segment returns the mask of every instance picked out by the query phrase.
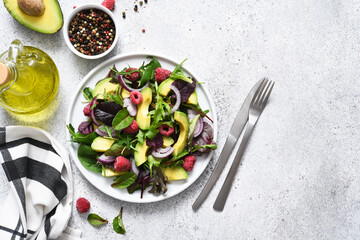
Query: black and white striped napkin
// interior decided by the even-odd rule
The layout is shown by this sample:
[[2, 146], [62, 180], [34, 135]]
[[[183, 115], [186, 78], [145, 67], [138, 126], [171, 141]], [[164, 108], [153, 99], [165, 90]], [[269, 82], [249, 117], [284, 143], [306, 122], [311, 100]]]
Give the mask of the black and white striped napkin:
[[[68, 155], [64, 148], [49, 134], [41, 129], [19, 126], [0, 127], [0, 162], [10, 185], [10, 191], [5, 201], [0, 204], [0, 240], [13, 239], [80, 239], [82, 233], [77, 230], [66, 227], [71, 214], [71, 208], [73, 200], [73, 183], [71, 170]], [[4, 173], [0, 169], [0, 174]]]

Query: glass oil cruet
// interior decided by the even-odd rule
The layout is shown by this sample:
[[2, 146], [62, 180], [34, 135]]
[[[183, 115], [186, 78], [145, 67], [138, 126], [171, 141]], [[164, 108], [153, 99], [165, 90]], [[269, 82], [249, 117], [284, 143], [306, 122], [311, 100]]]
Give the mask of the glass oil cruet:
[[13, 113], [20, 114], [29, 114], [36, 113], [46, 108], [56, 96], [59, 85], [59, 74], [55, 64], [48, 54], [37, 48], [29, 46], [23, 46], [20, 40], [14, 40], [11, 44], [9, 50], [0, 55], [0, 104], [7, 110]]

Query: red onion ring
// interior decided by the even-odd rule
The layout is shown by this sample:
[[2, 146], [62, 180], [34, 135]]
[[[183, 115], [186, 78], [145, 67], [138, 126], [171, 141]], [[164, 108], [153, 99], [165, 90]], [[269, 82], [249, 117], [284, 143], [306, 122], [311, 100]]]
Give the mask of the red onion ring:
[[177, 111], [180, 105], [181, 101], [181, 95], [179, 89], [175, 87], [175, 86], [171, 84], [170, 87], [172, 89], [176, 96], [176, 102], [172, 109], [171, 110], [170, 114], [172, 114], [176, 111]]
[[[101, 128], [106, 125], [102, 125], [100, 126], [96, 129], [95, 130], [96, 133], [100, 136], [105, 137], [109, 137], [108, 132], [105, 130]], [[112, 127], [108, 127], [111, 132], [111, 135], [114, 139], [116, 136], [116, 132]]]
[[156, 157], [157, 158], [165, 158], [169, 156], [174, 152], [174, 148], [170, 146], [169, 146], [165, 148], [160, 147], [155, 150], [155, 149], [151, 152], [152, 156]]
[[130, 159], [131, 163], [131, 171], [134, 172], [138, 177], [138, 175], [140, 171], [138, 167], [137, 168], [136, 163], [134, 159], [132, 159], [134, 158]]
[[128, 86], [125, 82], [121, 76], [122, 75], [118, 75], [118, 78], [121, 85], [124, 89], [130, 92], [133, 91], [140, 91], [147, 87], [149, 83], [147, 82], [143, 87], [136, 89]]
[[107, 156], [104, 154], [102, 154], [97, 160], [100, 162], [107, 164], [113, 164], [111, 163], [115, 162], [116, 158], [116, 156]]
[[[199, 136], [203, 130], [203, 119], [200, 115], [200, 117], [197, 122], [195, 126], [194, 133], [193, 138], [194, 136], [194, 138]], [[196, 110], [190, 109], [188, 109], [187, 112], [189, 119], [190, 123], [199, 113]]]
[[126, 107], [128, 111], [130, 116], [136, 116], [137, 112], [137, 108], [135, 104], [132, 102], [130, 98], [124, 98], [124, 107]]
[[92, 121], [95, 125], [99, 126], [101, 125], [96, 119], [96, 117], [94, 112], [95, 106], [93, 109], [93, 105], [94, 105], [96, 101], [96, 97], [94, 97], [91, 102], [90, 105], [90, 117]]

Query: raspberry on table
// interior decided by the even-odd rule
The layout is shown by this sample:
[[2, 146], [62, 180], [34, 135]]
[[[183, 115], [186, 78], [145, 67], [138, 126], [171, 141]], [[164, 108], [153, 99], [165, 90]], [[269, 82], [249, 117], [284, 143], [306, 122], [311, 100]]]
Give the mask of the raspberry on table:
[[80, 213], [84, 213], [88, 212], [88, 211], [90, 208], [90, 203], [87, 199], [82, 197], [82, 198], [77, 199], [76, 203], [76, 207], [77, 209]]
[[164, 124], [159, 127], [159, 131], [161, 135], [169, 136], [173, 134], [174, 132], [174, 128], [173, 128], [166, 124]]
[[118, 171], [126, 171], [130, 170], [131, 166], [131, 162], [126, 158], [122, 156], [118, 156], [115, 161], [114, 166], [115, 170]]
[[193, 168], [196, 161], [196, 157], [192, 155], [189, 155], [184, 158], [183, 168], [187, 171], [191, 171]]
[[162, 68], [158, 67], [160, 68], [156, 68], [155, 73], [155, 80], [159, 83], [160, 83], [169, 78], [171, 73], [172, 72], [166, 69]]
[[143, 98], [140, 92], [138, 91], [132, 91], [130, 94], [130, 98], [133, 104], [134, 103], [136, 105], [140, 104], [141, 102], [142, 104]]
[[127, 127], [123, 129], [123, 132], [130, 134], [134, 134], [134, 133], [138, 132], [138, 130], [139, 128], [137, 123], [134, 119], [133, 122]]

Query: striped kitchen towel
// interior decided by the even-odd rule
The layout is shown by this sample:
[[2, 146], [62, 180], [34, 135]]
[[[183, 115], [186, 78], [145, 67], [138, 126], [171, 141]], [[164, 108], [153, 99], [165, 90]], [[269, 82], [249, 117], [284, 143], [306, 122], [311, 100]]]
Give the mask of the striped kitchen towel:
[[49, 134], [41, 129], [19, 126], [12, 126], [8, 127], [0, 127], [0, 162], [4, 171], [0, 170], [0, 174], [5, 174], [10, 184], [10, 190], [6, 200], [0, 203], [0, 240], [13, 239], [35, 239], [39, 240], [48, 239], [80, 239], [82, 233], [77, 230], [67, 227], [68, 221], [70, 217], [73, 198], [73, 185], [72, 174], [68, 155], [64, 148]]

